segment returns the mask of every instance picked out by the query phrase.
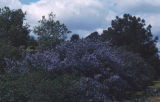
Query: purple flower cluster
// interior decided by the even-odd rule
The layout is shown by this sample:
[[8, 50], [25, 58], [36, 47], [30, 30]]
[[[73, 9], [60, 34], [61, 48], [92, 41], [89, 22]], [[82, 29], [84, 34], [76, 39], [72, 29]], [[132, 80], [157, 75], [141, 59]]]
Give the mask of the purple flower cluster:
[[[150, 67], [138, 54], [134, 54], [125, 50], [124, 49], [124, 48], [113, 47], [113, 46], [110, 42], [92, 41], [86, 39], [82, 39], [75, 42], [64, 42], [59, 45], [53, 50], [45, 51], [41, 52], [37, 52], [33, 54], [29, 53], [25, 53], [24, 59], [23, 59], [19, 61], [13, 61], [9, 59], [6, 59], [6, 63], [8, 66], [8, 72], [16, 72], [22, 74], [29, 72], [33, 70], [42, 69], [48, 72], [49, 71], [58, 73], [63, 74], [68, 73], [74, 75], [82, 75], [83, 77], [87, 77], [92, 78], [97, 81], [103, 83], [107, 82], [107, 84], [110, 89], [110, 91], [114, 91], [118, 93], [121, 93], [126, 91], [127, 90], [132, 90], [129, 88], [133, 88], [139, 89], [143, 87], [147, 81], [149, 81], [153, 78], [149, 76], [154, 72], [152, 72]], [[122, 83], [120, 84], [117, 83]]]
[[109, 68], [111, 68], [111, 70], [118, 71], [128, 70], [133, 71], [133, 72], [137, 70], [146, 71], [146, 68], [148, 68], [147, 64], [144, 62], [142, 58], [137, 55], [130, 52], [128, 52], [121, 48], [112, 47], [112, 45], [110, 42], [92, 41], [91, 41], [84, 39], [73, 42], [66, 42], [62, 43], [55, 48], [57, 49], [47, 51], [39, 52], [37, 52], [33, 54], [29, 53], [25, 53], [24, 58], [23, 60], [17, 61], [13, 61], [9, 59], [6, 59], [6, 63], [7, 63], [9, 70], [17, 69], [19, 72], [24, 71], [29, 71], [29, 70], [41, 68], [46, 70], [47, 71], [56, 71], [69, 72], [75, 74], [83, 73], [87, 75], [89, 73], [93, 75], [95, 73], [101, 73], [108, 69]]
[[46, 71], [52, 70], [57, 67], [55, 66], [60, 62], [57, 54], [53, 52], [53, 53], [50, 51], [45, 51], [42, 53], [43, 52], [38, 52], [34, 54], [33, 54], [26, 52], [25, 52], [23, 60], [18, 61], [14, 61], [10, 59], [5, 59], [6, 61], [7, 67], [8, 65], [8, 70], [9, 72], [14, 71], [21, 73], [26, 73], [32, 70], [38, 69], [42, 69]]

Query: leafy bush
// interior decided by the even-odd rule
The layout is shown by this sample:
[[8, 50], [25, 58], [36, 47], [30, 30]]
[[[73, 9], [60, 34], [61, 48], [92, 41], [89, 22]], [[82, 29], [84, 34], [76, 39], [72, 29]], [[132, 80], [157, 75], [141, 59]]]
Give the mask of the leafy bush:
[[[43, 69], [43, 71], [56, 73], [60, 75], [67, 74], [86, 77], [90, 78], [102, 84], [102, 86], [104, 85], [109, 88], [109, 92], [104, 94], [110, 94], [110, 96], [114, 95], [116, 99], [120, 97], [118, 96], [122, 96], [124, 97], [128, 94], [125, 92], [129, 91], [134, 92], [145, 87], [147, 83], [151, 81], [153, 72], [150, 67], [138, 54], [134, 54], [126, 51], [122, 48], [111, 47], [113, 46], [110, 42], [106, 42], [85, 40], [83, 39], [84, 40], [79, 40], [75, 42], [66, 42], [59, 44], [53, 52], [53, 50], [41, 52], [33, 53], [35, 54], [26, 53], [25, 59], [18, 61], [15, 62], [9, 59], [6, 60], [9, 69], [8, 72], [16, 73], [13, 75], [23, 75], [28, 72], [31, 72], [37, 70]], [[99, 80], [97, 80], [96, 76], [100, 76]], [[118, 76], [118, 80], [117, 77], [112, 77], [114, 76]], [[117, 84], [120, 83], [122, 84]]]
[[4, 58], [19, 59], [20, 59], [21, 55], [21, 49], [19, 48], [17, 48], [8, 44], [0, 43], [0, 72], [4, 72], [6, 65]]
[[50, 75], [50, 73], [46, 73], [42, 72], [38, 71], [40, 72], [34, 72], [25, 74], [24, 76], [18, 77], [13, 77], [13, 75], [12, 74], [0, 75], [0, 101], [3, 102], [74, 102], [78, 99], [78, 95], [80, 92], [77, 87], [73, 84], [74, 80], [77, 80], [76, 77], [65, 75], [59, 76], [55, 74]]

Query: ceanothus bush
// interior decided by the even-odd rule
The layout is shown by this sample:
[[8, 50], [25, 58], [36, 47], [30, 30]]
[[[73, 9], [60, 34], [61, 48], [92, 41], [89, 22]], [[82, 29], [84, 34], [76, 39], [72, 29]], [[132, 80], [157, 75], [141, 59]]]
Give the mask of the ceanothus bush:
[[[151, 76], [154, 72], [151, 71], [151, 67], [137, 54], [134, 54], [125, 50], [121, 47], [116, 47], [112, 45], [109, 41], [105, 42], [89, 40], [90, 39], [83, 39], [73, 42], [64, 42], [57, 46], [56, 47], [55, 49], [41, 52], [37, 52], [33, 54], [29, 53], [25, 53], [25, 55], [23, 59], [19, 61], [13, 61], [10, 59], [6, 59], [6, 62], [8, 66], [8, 70], [6, 71], [11, 72], [16, 74], [14, 75], [22, 75], [33, 70], [43, 70], [47, 72], [53, 72], [61, 74], [69, 74], [86, 77], [87, 78], [91, 78], [98, 82], [102, 83], [104, 85], [108, 86], [108, 90], [109, 89], [107, 94], [112, 93], [118, 98], [117, 94], [118, 95], [123, 97], [126, 95], [125, 91], [135, 91], [135, 89], [141, 89], [146, 86], [146, 83], [151, 81], [152, 77]], [[120, 83], [122, 84], [117, 84]]]

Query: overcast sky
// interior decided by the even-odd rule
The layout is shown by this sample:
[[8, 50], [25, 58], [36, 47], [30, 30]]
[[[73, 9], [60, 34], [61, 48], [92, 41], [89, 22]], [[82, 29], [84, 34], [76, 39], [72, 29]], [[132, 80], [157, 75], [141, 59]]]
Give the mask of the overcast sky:
[[160, 6], [160, 0], [0, 0], [0, 7], [8, 6], [13, 9], [22, 8], [24, 12], [25, 10], [27, 13], [27, 22], [32, 26], [36, 25], [38, 20], [40, 20], [42, 15], [46, 15], [51, 12], [52, 12], [56, 15], [56, 19], [60, 20], [62, 23], [66, 24], [69, 29], [74, 33], [77, 33], [81, 35], [81, 36], [85, 36], [91, 32], [96, 31], [96, 30], [100, 32], [103, 30], [101, 29], [106, 29], [110, 24], [111, 20], [115, 18], [115, 16], [121, 16], [125, 13], [130, 13], [130, 14], [138, 16], [145, 19], [147, 24], [151, 24], [153, 28], [152, 29], [153, 34], [156, 35], [160, 35]]

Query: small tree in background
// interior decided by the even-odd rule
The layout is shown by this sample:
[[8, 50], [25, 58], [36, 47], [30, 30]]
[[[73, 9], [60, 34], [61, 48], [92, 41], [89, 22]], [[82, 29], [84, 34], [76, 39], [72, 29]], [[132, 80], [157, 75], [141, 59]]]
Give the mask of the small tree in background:
[[71, 42], [79, 40], [80, 38], [78, 34], [73, 34], [71, 37], [71, 41], [70, 39]]
[[88, 39], [93, 40], [96, 41], [94, 40], [99, 40], [100, 38], [100, 36], [97, 31], [90, 34], [90, 35], [86, 37]]
[[70, 32], [65, 25], [60, 23], [57, 19], [57, 21], [53, 20], [55, 19], [55, 16], [52, 12], [51, 14], [50, 12], [49, 17], [47, 20], [45, 16], [43, 16], [41, 20], [39, 22], [40, 24], [34, 28], [34, 33], [38, 35], [38, 40], [40, 47], [42, 47], [44, 49], [53, 48], [62, 41], [64, 41], [66, 38], [68, 33], [70, 33]]

